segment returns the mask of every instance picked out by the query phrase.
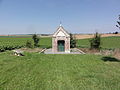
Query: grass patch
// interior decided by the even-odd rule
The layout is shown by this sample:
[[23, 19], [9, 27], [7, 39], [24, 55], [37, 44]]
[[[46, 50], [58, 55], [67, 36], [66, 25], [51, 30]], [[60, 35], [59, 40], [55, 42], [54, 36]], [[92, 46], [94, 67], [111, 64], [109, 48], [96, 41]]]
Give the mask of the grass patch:
[[52, 48], [52, 38], [40, 38], [40, 43], [39, 41], [40, 47], [45, 48]]
[[[101, 47], [104, 49], [111, 49], [120, 48], [120, 37], [103, 37], [105, 38], [101, 38]], [[90, 44], [89, 40], [91, 39], [79, 39], [81, 40], [77, 40], [77, 45], [80, 47], [86, 48], [90, 48]]]
[[22, 57], [13, 56], [12, 52], [3, 52], [5, 53], [0, 53], [0, 90], [48, 90], [119, 90], [120, 88], [120, 72], [119, 67], [120, 69], [120, 63], [118, 62], [111, 62], [109, 61], [105, 62], [101, 59], [103, 58], [102, 56], [88, 55], [49, 55], [34, 53], [25, 53], [25, 55], [26, 56]]

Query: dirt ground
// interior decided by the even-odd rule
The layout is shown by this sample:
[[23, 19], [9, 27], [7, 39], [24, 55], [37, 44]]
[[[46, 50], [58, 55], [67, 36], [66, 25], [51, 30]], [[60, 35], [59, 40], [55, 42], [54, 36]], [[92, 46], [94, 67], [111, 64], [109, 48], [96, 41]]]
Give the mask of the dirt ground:
[[[82, 39], [93, 38], [94, 36], [94, 34], [76, 34], [73, 36], [77, 39]], [[105, 37], [116, 36], [120, 36], [120, 32], [119, 34], [101, 34], [101, 37]], [[8, 35], [11, 36], [23, 37], [27, 37], [32, 35]], [[49, 36], [39, 36], [42, 37], [52, 37], [52, 35], [47, 35]], [[0, 35], [1, 36], [9, 36], [7, 35]]]
[[113, 54], [114, 57], [120, 60], [120, 49], [116, 49]]
[[88, 48], [78, 48], [87, 54], [91, 54], [100, 55], [107, 56], [111, 56], [119, 60], [120, 62], [120, 49], [110, 50], [94, 50], [96, 49], [92, 50]]
[[[82, 39], [93, 38], [94, 36], [94, 34], [77, 34], [73, 36], [77, 39]], [[120, 34], [101, 34], [101, 37], [105, 37], [116, 36], [120, 36]]]

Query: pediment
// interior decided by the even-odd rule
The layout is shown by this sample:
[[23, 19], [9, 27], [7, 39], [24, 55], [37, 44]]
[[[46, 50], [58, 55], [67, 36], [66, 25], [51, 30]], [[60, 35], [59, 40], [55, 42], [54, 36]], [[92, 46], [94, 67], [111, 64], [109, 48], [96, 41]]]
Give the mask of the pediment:
[[59, 36], [64, 37], [62, 36], [69, 37], [70, 36], [68, 32], [66, 32], [66, 31], [61, 25], [53, 35], [53, 37], [57, 37], [57, 36], [61, 37]]
[[59, 31], [56, 36], [66, 36], [64, 32], [60, 31]]

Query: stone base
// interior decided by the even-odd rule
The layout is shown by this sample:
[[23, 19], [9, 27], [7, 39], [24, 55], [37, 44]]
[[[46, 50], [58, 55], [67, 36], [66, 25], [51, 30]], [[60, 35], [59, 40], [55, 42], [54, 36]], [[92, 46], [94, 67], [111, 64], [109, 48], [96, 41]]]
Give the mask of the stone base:
[[71, 49], [71, 53], [70, 51], [64, 52], [52, 52], [52, 49], [51, 48], [46, 50], [45, 49], [44, 54], [86, 54], [84, 52], [76, 48]]

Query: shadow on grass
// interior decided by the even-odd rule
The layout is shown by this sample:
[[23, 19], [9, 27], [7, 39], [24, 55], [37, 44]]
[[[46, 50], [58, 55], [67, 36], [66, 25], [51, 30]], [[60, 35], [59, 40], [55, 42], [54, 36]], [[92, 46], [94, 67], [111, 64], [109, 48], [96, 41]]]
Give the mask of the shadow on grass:
[[109, 57], [105, 56], [107, 57], [102, 57], [101, 60], [106, 61], [116, 62], [120, 62], [120, 60], [117, 59], [113, 57]]

